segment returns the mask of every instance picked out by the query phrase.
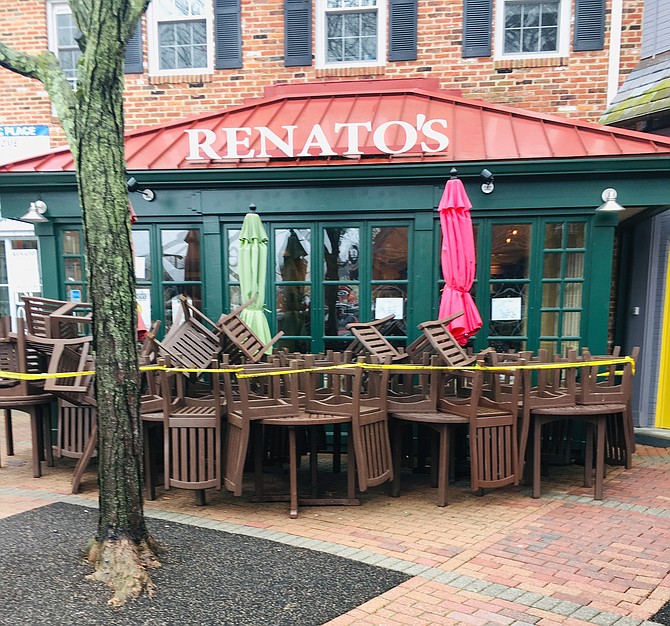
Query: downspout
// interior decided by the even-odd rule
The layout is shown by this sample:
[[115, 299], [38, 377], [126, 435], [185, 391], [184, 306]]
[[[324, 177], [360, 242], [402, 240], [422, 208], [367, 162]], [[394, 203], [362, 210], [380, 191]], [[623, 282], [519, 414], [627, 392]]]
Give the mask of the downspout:
[[609, 106], [616, 95], [619, 87], [620, 60], [621, 52], [622, 26], [623, 0], [612, 0], [610, 27], [610, 36], [609, 57], [607, 87], [607, 108]]

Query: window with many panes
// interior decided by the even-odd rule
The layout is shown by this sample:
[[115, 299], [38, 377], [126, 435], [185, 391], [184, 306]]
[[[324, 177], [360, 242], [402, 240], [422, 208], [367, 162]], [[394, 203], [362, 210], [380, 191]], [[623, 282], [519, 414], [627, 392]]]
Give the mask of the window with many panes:
[[316, 25], [317, 40], [316, 55], [317, 66], [379, 65], [385, 63], [386, 19], [386, 0], [317, 0]]
[[57, 57], [60, 65], [72, 87], [76, 88], [77, 72], [77, 65], [81, 52], [76, 40], [80, 33], [76, 26], [68, 2], [49, 2], [47, 6], [48, 22], [48, 36], [49, 48]]
[[149, 69], [152, 74], [178, 74], [191, 71], [209, 72], [213, 70], [212, 51], [213, 32], [212, 27], [213, 17], [211, 0], [153, 0], [149, 6], [147, 17], [149, 45]]
[[570, 3], [566, 0], [502, 0], [496, 13], [496, 57], [513, 56], [525, 56], [529, 57], [567, 55], [569, 46], [569, 37]]

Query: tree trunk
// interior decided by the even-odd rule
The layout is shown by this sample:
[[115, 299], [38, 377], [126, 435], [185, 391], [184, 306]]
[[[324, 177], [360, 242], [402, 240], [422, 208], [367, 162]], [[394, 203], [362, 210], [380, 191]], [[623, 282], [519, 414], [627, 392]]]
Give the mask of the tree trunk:
[[93, 331], [96, 360], [96, 390], [98, 421], [98, 461], [100, 510], [97, 539], [89, 555], [96, 567], [94, 578], [108, 581], [114, 589], [113, 603], [121, 603], [152, 585], [145, 567], [155, 565], [154, 546], [148, 535], [143, 514], [142, 437], [139, 406], [140, 383], [136, 337], [137, 314], [124, 153], [123, 86], [123, 49], [119, 50], [119, 35], [101, 26], [97, 38], [87, 40], [86, 54], [82, 57], [83, 74], [90, 78], [77, 90], [76, 141], [75, 160], [83, 220], [88, 270], [89, 297], [93, 305]]
[[80, 42], [82, 53], [77, 74], [78, 88], [74, 93], [55, 57], [50, 51], [31, 56], [0, 43], [0, 67], [42, 81], [55, 107], [68, 140], [75, 163], [84, 228], [89, 294], [93, 307], [93, 329], [96, 369], [99, 494], [100, 511], [97, 536], [89, 551], [89, 558], [96, 568], [91, 578], [107, 581], [115, 591], [111, 603], [121, 604], [128, 598], [153, 588], [146, 568], [157, 566], [156, 546], [148, 534], [143, 515], [142, 438], [139, 403], [140, 383], [136, 337], [137, 314], [124, 153], [123, 67], [126, 44], [150, 0], [69, 0], [69, 5], [82, 36]]

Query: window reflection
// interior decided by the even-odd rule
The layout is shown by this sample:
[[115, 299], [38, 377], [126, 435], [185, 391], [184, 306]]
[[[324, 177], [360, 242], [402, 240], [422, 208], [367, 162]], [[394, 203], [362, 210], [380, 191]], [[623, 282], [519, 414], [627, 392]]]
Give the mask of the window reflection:
[[163, 281], [201, 281], [200, 260], [200, 235], [199, 230], [161, 230]]
[[524, 225], [493, 225], [492, 231], [491, 272], [491, 279], [528, 278], [529, 274], [530, 242], [531, 228], [529, 224]]
[[151, 276], [150, 234], [148, 230], [138, 230], [132, 232], [134, 262], [135, 274], [137, 280], [150, 280]]
[[275, 234], [275, 240], [276, 260], [275, 264], [276, 280], [281, 281], [309, 281], [311, 272], [311, 229], [276, 229]]
[[229, 280], [232, 282], [239, 282], [239, 248], [240, 230], [228, 230], [228, 268]]
[[408, 229], [404, 227], [383, 227], [373, 228], [372, 237], [373, 268], [372, 275], [373, 280], [406, 280], [408, 275]]
[[346, 324], [359, 321], [359, 287], [356, 285], [324, 285], [324, 301], [325, 305], [324, 314], [324, 334], [328, 336], [347, 335], [351, 333], [346, 328]]
[[166, 328], [170, 327], [176, 321], [183, 320], [182, 309], [182, 305], [179, 298], [180, 295], [184, 295], [188, 298], [189, 302], [202, 311], [201, 289], [200, 285], [166, 285], [164, 288], [164, 316]]
[[295, 336], [305, 336], [311, 334], [310, 319], [310, 306], [311, 302], [310, 293], [310, 287], [303, 285], [285, 285], [276, 287], [276, 297], [277, 331], [283, 331], [286, 335]]
[[359, 274], [359, 228], [325, 228], [323, 241], [324, 249], [324, 280], [358, 280]]

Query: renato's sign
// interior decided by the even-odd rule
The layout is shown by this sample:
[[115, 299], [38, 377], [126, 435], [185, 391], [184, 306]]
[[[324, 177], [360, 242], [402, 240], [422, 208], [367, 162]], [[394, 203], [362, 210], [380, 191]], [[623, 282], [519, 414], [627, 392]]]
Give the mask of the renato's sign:
[[[419, 114], [414, 123], [400, 120], [387, 121], [374, 127], [370, 121], [323, 124], [317, 123], [307, 128], [296, 125], [279, 126], [276, 132], [265, 126], [221, 128], [217, 131], [204, 128], [187, 129], [189, 152], [186, 160], [221, 160], [226, 159], [320, 157], [336, 156], [353, 157], [357, 155], [380, 153], [397, 155], [410, 152], [435, 153], [445, 152], [449, 144], [449, 139], [445, 132], [448, 122], [444, 119], [426, 119], [425, 115]], [[218, 153], [214, 147], [222, 144], [222, 138], [226, 140]]]

